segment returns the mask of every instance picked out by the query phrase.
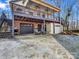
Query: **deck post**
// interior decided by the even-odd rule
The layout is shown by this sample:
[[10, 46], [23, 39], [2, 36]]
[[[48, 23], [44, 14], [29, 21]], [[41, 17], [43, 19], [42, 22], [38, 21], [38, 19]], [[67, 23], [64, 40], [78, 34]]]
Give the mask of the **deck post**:
[[[53, 34], [55, 34], [55, 23], [53, 21]], [[53, 18], [55, 22], [55, 17], [54, 12], [53, 10]]]
[[14, 39], [14, 18], [13, 7], [13, 3], [12, 5], [12, 36]]
[[45, 27], [46, 23], [44, 18], [44, 24], [43, 33], [45, 33]]

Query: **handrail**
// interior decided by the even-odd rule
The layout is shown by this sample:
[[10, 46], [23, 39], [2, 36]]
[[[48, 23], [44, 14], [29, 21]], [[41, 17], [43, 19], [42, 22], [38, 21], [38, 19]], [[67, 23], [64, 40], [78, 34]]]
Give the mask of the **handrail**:
[[44, 18], [40, 16], [37, 16], [24, 13], [26, 12], [21, 12], [17, 11], [13, 13], [15, 14], [13, 15], [16, 15], [26, 17], [38, 19], [43, 20], [51, 21], [55, 21], [59, 22], [60, 21], [53, 18]]

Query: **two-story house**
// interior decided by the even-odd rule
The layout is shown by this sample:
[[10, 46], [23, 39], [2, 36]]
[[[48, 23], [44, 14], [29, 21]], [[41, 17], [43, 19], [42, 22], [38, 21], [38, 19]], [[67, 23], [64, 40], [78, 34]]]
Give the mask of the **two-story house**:
[[[40, 32], [45, 32], [51, 34], [55, 33], [56, 30], [57, 33], [61, 32], [60, 29], [61, 26], [59, 25], [61, 25], [59, 21], [59, 20], [54, 19], [54, 15], [53, 17], [54, 13], [56, 13], [60, 11], [60, 9], [51, 5], [47, 3], [42, 1], [43, 0], [14, 0], [16, 1], [11, 1], [10, 4], [13, 11], [14, 19], [14, 24], [15, 32], [18, 32], [16, 33], [21, 34], [34, 33], [35, 31]], [[57, 28], [54, 27], [57, 26]]]

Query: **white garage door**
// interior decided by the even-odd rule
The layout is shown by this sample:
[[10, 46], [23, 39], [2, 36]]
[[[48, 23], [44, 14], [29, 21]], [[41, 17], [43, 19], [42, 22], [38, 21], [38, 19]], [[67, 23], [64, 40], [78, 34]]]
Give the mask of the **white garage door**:
[[58, 24], [56, 24], [55, 27], [55, 34], [57, 34], [61, 32], [61, 26]]

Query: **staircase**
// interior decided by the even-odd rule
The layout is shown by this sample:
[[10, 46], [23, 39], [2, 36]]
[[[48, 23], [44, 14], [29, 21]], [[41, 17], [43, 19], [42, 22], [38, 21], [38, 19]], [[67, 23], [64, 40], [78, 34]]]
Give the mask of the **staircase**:
[[12, 36], [11, 32], [0, 32], [0, 38], [11, 38]]

